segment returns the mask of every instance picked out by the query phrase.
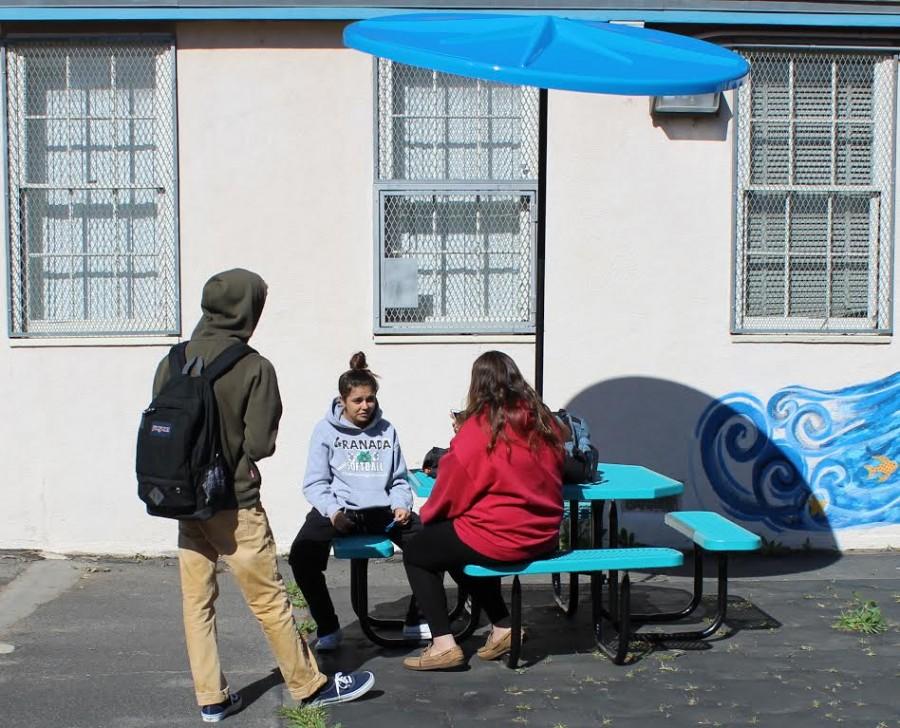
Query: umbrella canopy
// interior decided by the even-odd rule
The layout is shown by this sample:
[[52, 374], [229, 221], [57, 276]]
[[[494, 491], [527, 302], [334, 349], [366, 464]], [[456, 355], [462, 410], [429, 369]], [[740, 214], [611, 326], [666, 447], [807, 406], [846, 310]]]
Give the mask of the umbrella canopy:
[[631, 95], [684, 95], [717, 92], [737, 87], [750, 69], [746, 61], [737, 54], [710, 43], [670, 33], [631, 26], [565, 19], [551, 15], [464, 14], [413, 14], [373, 18], [349, 25], [344, 32], [344, 44], [353, 48], [402, 63], [497, 82], [575, 91]]

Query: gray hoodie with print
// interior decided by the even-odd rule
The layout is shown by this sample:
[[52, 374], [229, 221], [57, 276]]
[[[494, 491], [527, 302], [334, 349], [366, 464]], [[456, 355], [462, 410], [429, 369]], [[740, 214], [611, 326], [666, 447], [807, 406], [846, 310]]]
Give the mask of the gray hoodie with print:
[[407, 480], [408, 471], [394, 427], [383, 418], [380, 408], [376, 410], [371, 422], [362, 430], [343, 418], [344, 407], [339, 398], [335, 398], [326, 417], [317, 424], [311, 436], [307, 466], [303, 481], [304, 496], [321, 514], [329, 518], [340, 509], [355, 510], [377, 507], [403, 508], [411, 511], [413, 503], [411, 488]]

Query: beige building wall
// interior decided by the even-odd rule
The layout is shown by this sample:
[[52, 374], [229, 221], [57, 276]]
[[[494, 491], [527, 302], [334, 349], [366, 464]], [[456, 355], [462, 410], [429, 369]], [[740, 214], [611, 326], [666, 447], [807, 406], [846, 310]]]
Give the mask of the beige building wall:
[[[883, 378], [898, 371], [898, 344], [889, 337], [855, 337], [838, 344], [833, 337], [791, 337], [794, 343], [774, 342], [772, 337], [735, 337], [730, 334], [733, 220], [734, 93], [726, 94], [727, 105], [716, 118], [651, 118], [647, 99], [555, 92], [549, 98], [547, 240], [546, 400], [579, 407], [592, 423], [603, 458], [612, 462], [638, 462], [686, 482], [685, 506], [717, 507], [716, 499], [705, 489], [694, 429], [706, 405], [731, 392], [749, 393], [765, 404], [776, 391], [791, 384], [831, 391]], [[811, 534], [811, 543], [846, 548], [881, 547], [900, 542], [900, 526]], [[582, 306], [584, 336], [573, 338], [571, 308], [557, 304], [568, 296]], [[810, 534], [772, 533], [769, 538], [796, 545]], [[896, 273], [893, 300], [898, 298]]]
[[[188, 337], [199, 317], [200, 291], [205, 280], [216, 271], [239, 266], [258, 271], [270, 286], [267, 307], [252, 345], [272, 360], [278, 373], [285, 410], [275, 456], [262, 463], [263, 497], [279, 546], [288, 548], [309, 507], [299, 491], [310, 433], [336, 393], [337, 379], [354, 351], [365, 350], [374, 371], [381, 375], [381, 402], [386, 416], [397, 427], [409, 464], [417, 464], [432, 445], [445, 445], [450, 437], [449, 410], [463, 404], [471, 361], [485, 349], [502, 348], [518, 360], [529, 378], [533, 371], [533, 339], [508, 337], [410, 345], [373, 342], [373, 162], [372, 59], [341, 47], [342, 23], [227, 24], [186, 22], [177, 28], [181, 267], [183, 334]], [[0, 513], [0, 548], [32, 548], [66, 552], [155, 553], [174, 549], [176, 523], [146, 516], [137, 497], [134, 476], [134, 440], [141, 410], [148, 404], [155, 363], [166, 353], [169, 342], [154, 346], [11, 346], [8, 339], [0, 349], [0, 393], [4, 406], [0, 437], [8, 470], [1, 489], [11, 506]]]

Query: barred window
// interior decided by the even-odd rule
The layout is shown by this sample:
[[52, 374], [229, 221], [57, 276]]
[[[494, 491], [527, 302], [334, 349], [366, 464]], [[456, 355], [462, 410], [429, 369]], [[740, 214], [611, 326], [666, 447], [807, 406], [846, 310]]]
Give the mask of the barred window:
[[158, 40], [92, 40], [15, 42], [8, 45], [6, 70], [9, 185], [10, 334], [15, 337], [159, 335], [179, 333], [176, 212], [175, 81], [173, 44]]
[[538, 89], [489, 82], [426, 70], [381, 59], [377, 60], [377, 129], [376, 190], [379, 219], [376, 244], [375, 331], [382, 333], [527, 333], [535, 331], [535, 251], [538, 167]]
[[772, 49], [746, 52], [751, 68], [750, 79], [738, 92], [736, 232], [734, 323], [735, 333], [841, 333], [890, 331], [894, 165], [896, 59], [865, 52], [802, 52]]

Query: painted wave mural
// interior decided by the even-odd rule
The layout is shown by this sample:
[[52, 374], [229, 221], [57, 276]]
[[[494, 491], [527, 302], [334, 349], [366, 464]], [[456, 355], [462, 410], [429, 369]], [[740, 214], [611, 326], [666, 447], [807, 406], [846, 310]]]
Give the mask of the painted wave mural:
[[765, 403], [749, 393], [737, 392], [726, 396], [707, 407], [696, 428], [703, 471], [725, 510], [738, 519], [764, 523], [775, 531], [792, 530], [820, 531], [900, 523], [900, 371], [881, 380], [827, 392], [795, 385], [781, 389]]

